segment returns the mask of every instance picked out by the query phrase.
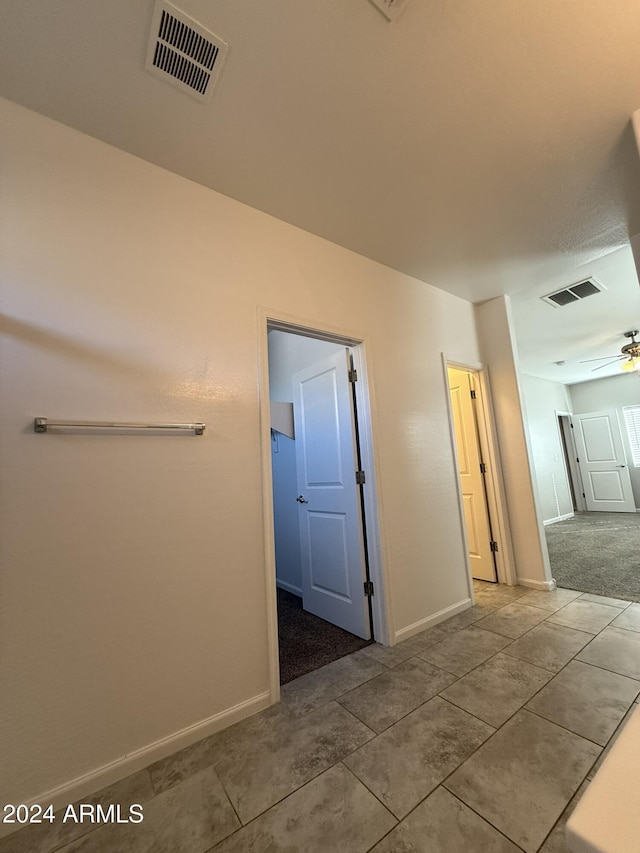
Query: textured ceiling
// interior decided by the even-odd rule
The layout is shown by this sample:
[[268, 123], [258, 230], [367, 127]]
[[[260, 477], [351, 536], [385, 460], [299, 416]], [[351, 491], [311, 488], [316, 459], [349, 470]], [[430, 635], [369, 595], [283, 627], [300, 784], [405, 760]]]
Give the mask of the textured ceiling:
[[[578, 281], [591, 275], [607, 289], [582, 300], [559, 308], [551, 305], [539, 298], [567, 284], [563, 277], [512, 296], [512, 310], [517, 339], [520, 366], [522, 371], [543, 378], [567, 384], [597, 379], [620, 374], [622, 361], [616, 360], [622, 346], [631, 342], [623, 336], [626, 331], [640, 328], [640, 290], [638, 286], [633, 256], [630, 247], [624, 247], [586, 265], [572, 281]], [[640, 383], [633, 373], [628, 378], [637, 386], [637, 395], [640, 402]], [[603, 360], [582, 362], [594, 358]]]
[[[629, 236], [640, 232], [640, 164], [629, 118], [640, 105], [640, 11], [635, 0], [412, 0], [395, 23], [389, 23], [368, 0], [179, 0], [175, 4], [226, 41], [231, 49], [212, 101], [203, 105], [145, 71], [144, 63], [154, 0], [0, 0], [0, 94], [39, 112], [321, 236], [472, 301], [539, 288], [546, 292], [582, 277], [581, 267], [629, 244]], [[619, 317], [614, 332], [630, 323]]]

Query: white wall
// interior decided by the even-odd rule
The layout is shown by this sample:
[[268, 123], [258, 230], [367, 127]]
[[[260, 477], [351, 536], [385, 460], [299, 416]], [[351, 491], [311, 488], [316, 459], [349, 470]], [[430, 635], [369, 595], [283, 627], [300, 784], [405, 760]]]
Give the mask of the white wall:
[[276, 577], [279, 586], [301, 597], [302, 589], [300, 543], [298, 524], [298, 515], [296, 499], [297, 495], [296, 489], [297, 477], [295, 441], [282, 433], [272, 436], [272, 464], [273, 498]]
[[640, 405], [640, 380], [635, 372], [628, 374], [622, 373], [618, 376], [604, 378], [569, 386], [569, 392], [574, 414], [579, 414], [597, 411], [615, 409], [617, 413], [622, 435], [625, 452], [628, 462], [636, 508], [640, 509], [640, 467], [634, 467], [631, 461], [631, 453], [622, 410], [623, 406]]
[[[295, 441], [279, 433], [272, 445], [272, 466], [275, 550], [276, 556], [276, 577], [280, 586], [298, 595], [302, 594], [301, 562], [297, 494], [297, 481]], [[275, 330], [270, 330], [268, 337], [270, 400], [294, 403], [292, 374], [345, 347], [334, 343]]]
[[[260, 307], [364, 340], [370, 380], [382, 551], [389, 587], [393, 634], [467, 598], [467, 587], [440, 351], [462, 364], [480, 361], [471, 304], [343, 249], [19, 107], [2, 100], [1, 247], [3, 302], [0, 519], [2, 526], [0, 801], [21, 802], [100, 770], [117, 777], [185, 741], [157, 742], [183, 732], [191, 740], [268, 701], [266, 581], [262, 510], [258, 364]], [[144, 421], [205, 421], [204, 437], [33, 434], [33, 416]], [[105, 781], [99, 774], [77, 782], [85, 792]]]
[[521, 373], [520, 378], [522, 392], [525, 400], [526, 417], [538, 494], [543, 521], [556, 520], [573, 513], [573, 504], [567, 476], [563, 450], [558, 426], [556, 412], [570, 412], [571, 404], [567, 387], [561, 384]]
[[524, 404], [519, 386], [517, 352], [513, 330], [509, 296], [502, 296], [475, 306], [482, 358], [488, 365], [506, 496], [508, 507], [515, 564], [518, 582], [536, 588], [548, 588], [551, 581], [551, 573], [541, 517], [539, 512], [532, 466], [532, 458], [523, 421]]

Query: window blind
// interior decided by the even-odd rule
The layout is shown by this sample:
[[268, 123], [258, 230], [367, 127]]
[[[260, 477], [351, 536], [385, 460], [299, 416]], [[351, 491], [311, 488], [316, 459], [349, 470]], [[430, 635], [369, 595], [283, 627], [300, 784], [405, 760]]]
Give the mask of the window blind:
[[634, 467], [640, 467], [640, 405], [636, 405], [623, 408], [624, 417], [630, 445], [633, 462]]

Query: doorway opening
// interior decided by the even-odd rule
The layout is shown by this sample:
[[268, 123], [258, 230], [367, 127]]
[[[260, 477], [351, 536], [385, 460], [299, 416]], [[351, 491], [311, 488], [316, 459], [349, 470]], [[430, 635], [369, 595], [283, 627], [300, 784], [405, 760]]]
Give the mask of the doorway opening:
[[363, 348], [361, 342], [267, 318], [265, 395], [269, 413], [269, 453], [265, 456], [270, 472], [269, 493], [265, 495], [265, 523], [272, 528], [268, 583], [273, 585], [272, 663], [273, 693], [277, 676], [279, 685], [373, 642], [386, 640], [385, 610], [378, 538], [370, 417]]
[[495, 558], [497, 543], [493, 537], [485, 479], [488, 464], [483, 458], [479, 435], [478, 420], [476, 409], [477, 394], [472, 372], [448, 366], [449, 389], [457, 455], [458, 473], [464, 513], [468, 557], [473, 580], [497, 583], [497, 572]]
[[574, 415], [567, 412], [556, 412], [566, 474], [574, 512], [545, 526], [545, 536], [553, 575], [559, 587], [603, 597], [602, 603], [613, 605], [622, 601], [640, 601], [640, 581], [637, 570], [637, 543], [640, 530], [640, 516], [637, 512], [621, 430], [615, 411], [605, 410]]
[[490, 401], [487, 375], [482, 367], [471, 367], [448, 361], [443, 353], [443, 364], [447, 391], [451, 436], [458, 476], [457, 480], [462, 531], [466, 552], [471, 597], [483, 584], [498, 583], [517, 584], [506, 503], [499, 459], [498, 445]]
[[567, 441], [572, 454], [567, 462], [566, 473], [572, 489], [581, 500], [577, 500], [577, 509], [593, 512], [618, 512], [623, 513], [636, 511], [635, 500], [619, 422], [614, 409], [571, 415], [559, 412], [558, 416], [563, 442], [568, 432]]
[[571, 421], [571, 414], [567, 412], [556, 412], [566, 474], [574, 512], [586, 511], [585, 497], [579, 467], [578, 456], [573, 435], [573, 427]]

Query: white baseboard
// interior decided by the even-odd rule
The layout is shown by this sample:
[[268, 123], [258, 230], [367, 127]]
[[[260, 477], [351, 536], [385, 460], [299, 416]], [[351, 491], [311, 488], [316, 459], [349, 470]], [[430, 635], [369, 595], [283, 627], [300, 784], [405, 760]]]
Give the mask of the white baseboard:
[[417, 622], [411, 624], [395, 632], [394, 639], [394, 644], [413, 636], [463, 611], [469, 609], [472, 605], [471, 598], [467, 598]]
[[567, 514], [559, 516], [549, 519], [543, 521], [543, 525], [545, 526], [557, 523], [575, 517], [574, 511]]
[[556, 582], [553, 578], [549, 581], [543, 581], [535, 579], [523, 578], [518, 577], [518, 585], [539, 590], [550, 591], [555, 590], [557, 586]]
[[[55, 810], [87, 797], [167, 756], [258, 712], [272, 704], [269, 692], [260, 694], [173, 734], [163, 738], [53, 789], [44, 792], [24, 802], [28, 805], [37, 804], [52, 804]], [[19, 830], [21, 826], [0, 824], [0, 838]]]
[[302, 589], [287, 582], [276, 578], [276, 586], [297, 596], [302, 598]]

